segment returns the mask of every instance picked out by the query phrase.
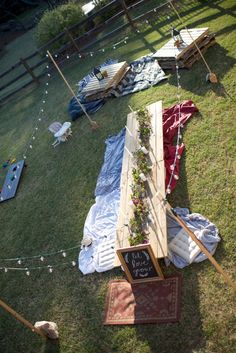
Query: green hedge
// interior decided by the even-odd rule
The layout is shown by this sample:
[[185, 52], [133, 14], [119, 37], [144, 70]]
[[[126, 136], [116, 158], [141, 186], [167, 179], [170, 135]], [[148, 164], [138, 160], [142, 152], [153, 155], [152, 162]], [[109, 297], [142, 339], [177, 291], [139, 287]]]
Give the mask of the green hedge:
[[[43, 16], [38, 24], [36, 28], [36, 42], [38, 47], [42, 46], [54, 38], [60, 33], [64, 31], [64, 29], [80, 22], [85, 16], [79, 4], [71, 2], [67, 4], [62, 5], [52, 10], [46, 10]], [[58, 48], [62, 45], [69, 41], [65, 35], [60, 41], [53, 45], [53, 48]], [[73, 32], [74, 37], [79, 35], [85, 32], [84, 27], [78, 29]]]

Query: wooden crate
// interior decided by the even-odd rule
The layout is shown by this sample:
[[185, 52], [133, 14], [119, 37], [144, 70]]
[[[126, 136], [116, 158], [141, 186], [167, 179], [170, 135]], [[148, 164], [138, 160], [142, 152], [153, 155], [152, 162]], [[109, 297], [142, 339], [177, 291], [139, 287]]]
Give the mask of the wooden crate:
[[[160, 101], [148, 106], [147, 108], [151, 115], [152, 133], [150, 139], [150, 146], [151, 146], [149, 154], [152, 164], [152, 176], [147, 180], [148, 197], [147, 199], [154, 223], [149, 225], [149, 240], [156, 258], [161, 258], [167, 256], [167, 229], [166, 212], [165, 208], [156, 196], [157, 191], [162, 195], [165, 195], [165, 172], [164, 161], [163, 138], [162, 105], [162, 101]], [[135, 112], [129, 114], [127, 118], [125, 145], [123, 159], [121, 179], [121, 191], [120, 208], [119, 212], [117, 230], [116, 249], [125, 247], [129, 247], [129, 228], [126, 226], [133, 215], [133, 208], [130, 203], [131, 199], [131, 185], [133, 180], [132, 173], [132, 168], [135, 167], [134, 161], [132, 153], [136, 151], [139, 146], [138, 137], [138, 123], [135, 117]], [[120, 261], [116, 255], [114, 266], [120, 266]]]

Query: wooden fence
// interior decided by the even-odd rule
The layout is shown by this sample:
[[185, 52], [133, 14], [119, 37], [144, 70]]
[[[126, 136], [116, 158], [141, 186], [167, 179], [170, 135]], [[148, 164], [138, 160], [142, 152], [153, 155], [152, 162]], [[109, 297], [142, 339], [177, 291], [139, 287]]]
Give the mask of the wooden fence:
[[[60, 54], [71, 53], [76, 52], [82, 56], [85, 51], [115, 36], [122, 31], [128, 28], [135, 30], [138, 22], [143, 21], [156, 13], [168, 5], [168, 1], [152, 8], [148, 11], [136, 17], [132, 16], [133, 10], [136, 9], [141, 9], [142, 5], [146, 5], [149, 0], [140, 0], [135, 2], [128, 6], [124, 0], [113, 0], [108, 4], [76, 24], [66, 29], [46, 44], [38, 49], [33, 53], [24, 58], [20, 58], [18, 62], [14, 64], [11, 68], [0, 74], [1, 82], [4, 77], [5, 83], [0, 88], [0, 104], [4, 102], [7, 99], [33, 83], [38, 84], [40, 83], [40, 79], [47, 73], [42, 67], [48, 60], [45, 56], [46, 50], [50, 50], [53, 55]], [[82, 28], [96, 18], [104, 14], [112, 8], [115, 9], [115, 14], [103, 22], [98, 24], [79, 37], [74, 37], [73, 33], [80, 28]], [[96, 38], [97, 35], [105, 30], [109, 30], [114, 21], [122, 17], [126, 19], [125, 23], [105, 34], [100, 38]], [[59, 49], [55, 50], [55, 44], [58, 44], [63, 38], [65, 42]], [[10, 79], [8, 82], [6, 79], [7, 75], [13, 77], [15, 72], [15, 77]], [[35, 69], [42, 68], [39, 70]]]

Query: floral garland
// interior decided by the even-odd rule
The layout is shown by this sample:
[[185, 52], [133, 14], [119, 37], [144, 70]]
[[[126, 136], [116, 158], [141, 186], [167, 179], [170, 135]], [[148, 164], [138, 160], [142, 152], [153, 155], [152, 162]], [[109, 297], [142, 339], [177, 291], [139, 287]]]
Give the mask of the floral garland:
[[150, 159], [148, 155], [150, 148], [150, 136], [152, 131], [151, 126], [151, 117], [147, 109], [143, 109], [138, 111], [136, 117], [139, 124], [139, 131], [140, 148], [133, 154], [136, 164], [136, 168], [132, 169], [133, 182], [131, 186], [132, 193], [131, 194], [131, 204], [134, 208], [134, 214], [129, 223], [129, 230], [130, 234], [129, 239], [130, 245], [136, 245], [147, 242], [148, 232], [148, 222], [150, 221], [149, 210], [147, 203], [147, 195], [145, 182], [152, 169]]

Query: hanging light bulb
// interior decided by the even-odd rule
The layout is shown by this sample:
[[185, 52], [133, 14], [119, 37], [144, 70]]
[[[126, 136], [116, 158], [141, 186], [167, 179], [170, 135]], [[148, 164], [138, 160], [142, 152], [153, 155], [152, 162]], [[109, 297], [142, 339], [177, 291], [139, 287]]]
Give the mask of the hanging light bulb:
[[48, 93], [47, 89], [45, 92], [46, 96]]
[[37, 132], [38, 128], [38, 127], [36, 127], [35, 129]]
[[38, 121], [41, 121], [41, 118], [39, 118]]
[[53, 271], [52, 265], [51, 267], [49, 264], [48, 269], [49, 267], [49, 273], [52, 273]]
[[102, 52], [105, 52], [105, 49], [103, 47]]
[[124, 44], [127, 44], [127, 42], [128, 41], [124, 40]]
[[25, 160], [27, 158], [25, 154], [23, 157]]
[[179, 177], [176, 173], [174, 176], [175, 181], [176, 180], [180, 179], [179, 178]]
[[44, 112], [44, 109], [41, 109], [41, 112]]
[[46, 53], [46, 57], [49, 57], [48, 53], [47, 55]]
[[8, 271], [8, 269], [6, 268], [4, 268], [4, 272], [7, 273]]
[[170, 170], [172, 170], [173, 171], [175, 167], [173, 164], [171, 165], [170, 166]]
[[81, 54], [77, 55], [80, 57], [78, 58], [82, 58]]
[[68, 256], [67, 255], [65, 251], [62, 251], [62, 256], [64, 257]]
[[156, 12], [158, 10], [156, 8], [152, 11]]
[[40, 261], [43, 262], [44, 260], [44, 256], [40, 256]]
[[29, 272], [28, 268], [24, 269], [26, 270], [26, 275], [29, 276], [30, 276], [30, 270]]
[[93, 55], [92, 51], [90, 54], [91, 58]]
[[35, 140], [35, 136], [33, 136], [32, 139]]
[[75, 267], [76, 265], [76, 261], [72, 261], [72, 266]]
[[139, 33], [141, 32], [137, 29], [136, 32]]
[[139, 176], [139, 177], [142, 181], [146, 181], [147, 179], [147, 178], [144, 173], [140, 173]]
[[66, 57], [68, 60], [70, 58], [68, 54]]
[[117, 49], [116, 48], [116, 46], [113, 46], [113, 50]]
[[21, 265], [22, 263], [21, 259], [18, 259], [17, 264]]
[[50, 83], [46, 82], [46, 86], [50, 85], [48, 84]]
[[47, 65], [46, 68], [49, 69], [49, 65]]
[[46, 102], [47, 101], [43, 100], [42, 103], [45, 104]]
[[34, 147], [31, 145], [29, 145], [29, 148], [32, 149]]
[[49, 77], [51, 77], [51, 74], [49, 73], [46, 75]]
[[169, 193], [170, 195], [171, 191], [170, 186], [169, 188], [168, 186], [166, 191], [168, 195]]
[[148, 20], [145, 21], [147, 25], [148, 23], [149, 25], [149, 21]]

